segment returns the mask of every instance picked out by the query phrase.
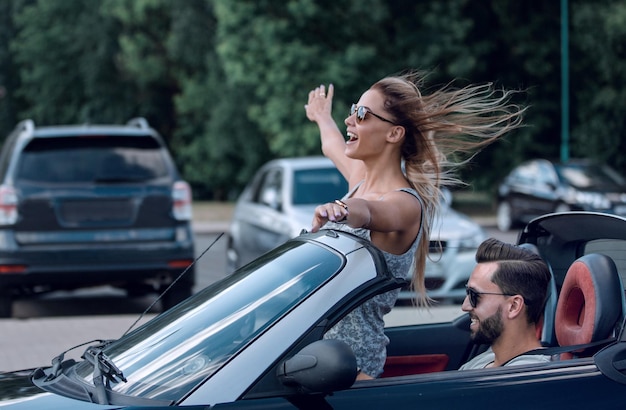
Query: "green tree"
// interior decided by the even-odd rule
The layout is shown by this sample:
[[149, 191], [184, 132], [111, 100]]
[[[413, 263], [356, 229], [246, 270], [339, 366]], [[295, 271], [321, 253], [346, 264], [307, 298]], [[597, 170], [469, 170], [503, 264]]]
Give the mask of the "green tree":
[[[350, 104], [359, 98], [365, 87], [384, 76], [410, 69], [432, 69], [429, 84], [433, 87], [456, 78], [458, 83], [495, 82], [498, 87], [522, 89], [518, 103], [529, 104], [525, 127], [478, 154], [460, 176], [478, 189], [492, 189], [499, 178], [518, 162], [531, 157], [558, 157], [560, 144], [560, 12], [558, 2], [528, 1], [485, 1], [451, 0], [420, 2], [409, 0], [190, 0], [174, 2], [169, 0], [6, 0], [0, 3], [0, 94], [0, 131], [11, 129], [18, 120], [29, 116], [38, 123], [123, 122], [134, 116], [145, 116], [165, 137], [183, 173], [200, 197], [232, 198], [262, 163], [274, 157], [319, 154], [318, 129], [306, 119], [303, 108], [309, 90], [322, 83], [335, 85], [334, 116], [341, 126]], [[570, 0], [571, 143], [572, 155], [590, 157], [616, 164], [625, 173], [624, 140], [624, 75], [625, 6], [610, 0]]]
[[9, 46], [10, 42], [15, 36], [15, 28], [13, 22], [13, 16], [17, 7], [16, 3], [12, 1], [0, 2], [0, 135], [3, 138], [11, 131], [18, 119], [19, 101], [14, 94], [20, 85], [18, 75], [18, 67], [15, 63]]
[[172, 59], [168, 47], [168, 37], [172, 29], [173, 14], [177, 7], [186, 7], [186, 2], [173, 2], [165, 0], [102, 0], [100, 9], [103, 16], [116, 22], [118, 28], [116, 32], [119, 50], [115, 58], [121, 76], [129, 80], [133, 86], [130, 90], [134, 106], [132, 108], [133, 115], [145, 116], [168, 142], [176, 127], [174, 101], [174, 96], [180, 92], [180, 86], [176, 74], [177, 63]]
[[571, 20], [571, 46], [572, 67], [570, 92], [572, 99], [572, 155], [578, 157], [591, 157], [616, 166], [626, 176], [626, 138], [626, 115], [626, 39], [626, 3], [606, 0], [594, 2], [578, 1], [572, 3]]
[[126, 120], [130, 111], [129, 84], [118, 78], [114, 56], [116, 52], [115, 27], [111, 20], [102, 18], [97, 7], [93, 7], [93, 3], [81, 0], [45, 1], [34, 2], [20, 10], [14, 19], [18, 32], [11, 44], [15, 60], [19, 65], [20, 87], [15, 94], [24, 99], [26, 107], [20, 114], [24, 117], [31, 117], [39, 124], [51, 124], [85, 122], [116, 122]]
[[216, 52], [216, 30], [217, 22], [214, 16], [212, 1], [199, 0], [185, 3], [185, 7], [176, 9], [168, 44], [168, 50], [178, 65], [177, 77], [180, 81], [181, 93], [175, 97], [177, 128], [173, 145], [176, 151], [180, 166], [187, 179], [194, 185], [194, 192], [201, 197], [223, 200], [233, 198], [261, 164], [269, 158], [266, 140], [259, 137], [258, 128], [248, 120], [246, 113], [248, 104], [253, 91], [250, 86], [234, 85], [227, 80], [220, 58]]

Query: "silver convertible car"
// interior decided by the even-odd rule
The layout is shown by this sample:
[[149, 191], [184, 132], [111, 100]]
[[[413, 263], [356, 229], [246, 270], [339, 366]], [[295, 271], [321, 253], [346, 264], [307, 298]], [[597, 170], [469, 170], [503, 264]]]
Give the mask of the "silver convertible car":
[[486, 348], [470, 343], [468, 316], [459, 311], [456, 319], [434, 323], [400, 325], [385, 329], [389, 338], [387, 365], [381, 379], [356, 381], [356, 360], [350, 348], [341, 342], [323, 339], [324, 333], [351, 310], [373, 296], [406, 284], [390, 275], [379, 252], [368, 243], [348, 234], [327, 230], [294, 238], [118, 339], [96, 342], [86, 348], [80, 361], [64, 360], [62, 355], [52, 359], [51, 366], [0, 375], [0, 408], [84, 409], [155, 408], [161, 406], [180, 406], [187, 409], [348, 409], [392, 408], [447, 409], [487, 408], [495, 404], [506, 405], [507, 409], [619, 409], [626, 403], [626, 334], [624, 330], [624, 292], [620, 275], [626, 271], [626, 218], [603, 214], [576, 212], [548, 215], [530, 222], [520, 235], [520, 242], [542, 254], [554, 273], [554, 284], [538, 335], [556, 359], [549, 363], [457, 372], [460, 365]]

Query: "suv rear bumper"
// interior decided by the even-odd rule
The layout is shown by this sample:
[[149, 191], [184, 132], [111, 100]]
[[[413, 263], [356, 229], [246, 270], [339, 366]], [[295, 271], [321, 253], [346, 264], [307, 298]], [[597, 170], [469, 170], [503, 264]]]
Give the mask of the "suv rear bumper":
[[[0, 232], [0, 240], [5, 240], [0, 247], [0, 288], [28, 291], [29, 288], [54, 289], [74, 289], [83, 287], [109, 284], [122, 287], [127, 284], [148, 283], [159, 285], [171, 283], [195, 258], [193, 239], [189, 229], [189, 235], [181, 241], [163, 241], [79, 243], [75, 244], [46, 244], [19, 246], [13, 241], [8, 245], [6, 241], [12, 235], [8, 231]], [[192, 268], [184, 277], [184, 284], [192, 286], [196, 282]]]

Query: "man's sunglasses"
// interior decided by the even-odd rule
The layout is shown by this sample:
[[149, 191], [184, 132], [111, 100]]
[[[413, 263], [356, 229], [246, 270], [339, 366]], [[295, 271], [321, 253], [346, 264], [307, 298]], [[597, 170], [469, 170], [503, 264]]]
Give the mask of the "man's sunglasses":
[[395, 125], [395, 123], [381, 116], [374, 113], [366, 107], [362, 106], [357, 106], [356, 104], [352, 104], [350, 111], [350, 115], [356, 114], [356, 122], [358, 123], [362, 122], [365, 118], [367, 113], [368, 113], [383, 121], [390, 123]]
[[466, 293], [469, 299], [470, 305], [475, 309], [479, 301], [481, 295], [493, 295], [510, 296], [514, 296], [514, 294], [504, 293], [481, 292], [479, 292], [467, 286], [466, 287]]

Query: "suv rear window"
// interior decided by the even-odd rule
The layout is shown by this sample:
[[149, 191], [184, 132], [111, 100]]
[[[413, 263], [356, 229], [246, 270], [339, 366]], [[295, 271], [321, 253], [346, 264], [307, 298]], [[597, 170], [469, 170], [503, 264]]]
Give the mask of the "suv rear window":
[[17, 167], [16, 180], [20, 182], [65, 183], [98, 182], [138, 182], [168, 176], [168, 169], [158, 141], [149, 136], [96, 136], [45, 138], [34, 139], [24, 148]]

